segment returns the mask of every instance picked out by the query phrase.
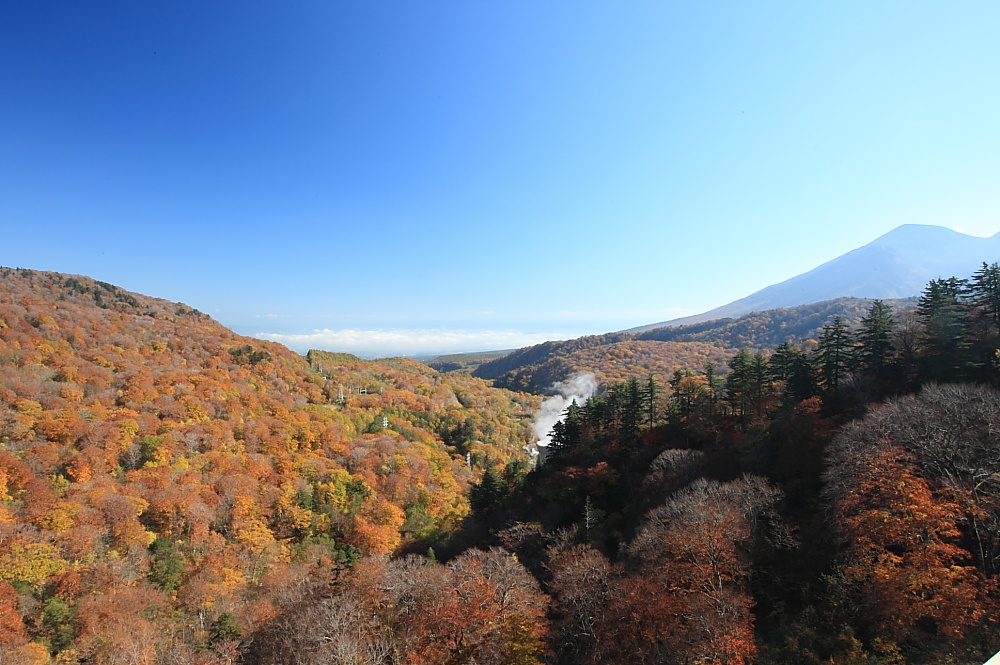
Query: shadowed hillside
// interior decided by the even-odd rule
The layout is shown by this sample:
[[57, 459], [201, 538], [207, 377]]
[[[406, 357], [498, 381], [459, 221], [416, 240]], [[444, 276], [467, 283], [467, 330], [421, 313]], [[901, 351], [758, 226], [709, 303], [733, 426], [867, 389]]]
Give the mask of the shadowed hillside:
[[[873, 301], [866, 299], [842, 298], [834, 300], [749, 314], [733, 319], [723, 319], [685, 326], [659, 328], [639, 333], [613, 333], [559, 342], [549, 342], [517, 350], [495, 360], [484, 363], [473, 371], [473, 376], [493, 380], [496, 386], [539, 393], [547, 392], [554, 383], [566, 380], [579, 372], [593, 372], [602, 384], [608, 385], [631, 377], [652, 374], [664, 381], [676, 371], [700, 371], [710, 362], [723, 367], [736, 348], [764, 349], [776, 347], [786, 341], [795, 345], [814, 344], [819, 337], [821, 328], [839, 315], [849, 327], [857, 326]], [[891, 305], [901, 309], [913, 305], [914, 299], [890, 301]]]
[[427, 365], [441, 372], [460, 371], [472, 371], [482, 364], [505, 356], [512, 352], [512, 350], [503, 350], [490, 352], [453, 354], [445, 355], [436, 357], [426, 362]]
[[[756, 312], [731, 319], [715, 320], [702, 323], [658, 328], [636, 334], [636, 338], [642, 340], [679, 341], [701, 341], [732, 347], [742, 347], [760, 349], [776, 347], [785, 342], [796, 344], [818, 339], [820, 329], [839, 315], [849, 327], [856, 327], [873, 302], [871, 299], [853, 298], [840, 298], [807, 305]], [[884, 301], [898, 311], [916, 305], [916, 298]]]

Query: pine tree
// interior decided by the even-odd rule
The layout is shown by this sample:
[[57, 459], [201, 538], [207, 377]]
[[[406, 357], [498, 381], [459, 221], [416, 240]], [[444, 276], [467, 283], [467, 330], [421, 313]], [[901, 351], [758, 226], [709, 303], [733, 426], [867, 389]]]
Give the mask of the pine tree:
[[581, 409], [574, 399], [564, 413], [564, 417], [554, 425], [550, 436], [549, 457], [557, 457], [576, 447], [579, 443], [582, 425]]
[[752, 395], [751, 407], [754, 415], [765, 415], [767, 404], [771, 396], [771, 382], [769, 378], [767, 359], [762, 352], [757, 352], [751, 357], [750, 372], [750, 376]]
[[787, 407], [798, 403], [813, 396], [815, 392], [815, 383], [813, 377], [813, 369], [808, 357], [803, 351], [794, 347], [786, 341], [775, 349], [768, 361], [768, 376], [770, 381], [778, 383], [781, 388], [782, 405]]
[[975, 306], [981, 308], [994, 330], [1000, 331], [1000, 265], [994, 263], [989, 265], [983, 261], [981, 269], [974, 274], [969, 289], [971, 303]]
[[828, 396], [836, 399], [840, 388], [846, 377], [852, 360], [852, 341], [845, 322], [841, 317], [837, 315], [832, 323], [823, 327], [821, 333], [818, 347], [815, 355], [816, 365], [819, 370], [821, 384]]
[[707, 384], [711, 392], [711, 400], [713, 404], [717, 401], [720, 390], [718, 370], [714, 362], [710, 362], [706, 363], [704, 371]]
[[777, 382], [784, 382], [788, 381], [791, 371], [791, 366], [794, 356], [798, 351], [787, 340], [775, 348], [768, 362], [768, 372], [771, 380]]
[[241, 630], [233, 614], [229, 612], [222, 612], [212, 623], [210, 629], [210, 643], [215, 644], [227, 640], [239, 640], [241, 636]]
[[869, 309], [867, 315], [861, 319], [861, 323], [857, 335], [858, 346], [856, 353], [856, 361], [859, 372], [878, 381], [884, 378], [884, 373], [888, 365], [892, 362], [893, 346], [890, 337], [893, 325], [892, 308], [880, 300], [875, 300]]
[[655, 426], [656, 420], [656, 406], [660, 391], [660, 386], [651, 372], [648, 376], [644, 391], [642, 396], [646, 404], [646, 411], [647, 427], [651, 429]]
[[971, 341], [967, 333], [970, 315], [969, 286], [967, 280], [952, 278], [932, 280], [925, 289], [918, 302], [917, 314], [924, 328], [923, 379], [946, 382], [966, 379], [975, 363], [970, 354]]
[[972, 324], [973, 333], [971, 354], [980, 368], [987, 370], [972, 377], [996, 381], [1000, 371], [1000, 266], [996, 263], [988, 265], [984, 262], [981, 269], [974, 274], [971, 281], [969, 299], [974, 309], [972, 313]]
[[594, 395], [588, 399], [586, 403], [580, 407], [579, 414], [582, 423], [592, 434], [596, 440], [601, 440], [607, 435], [607, 431], [611, 429], [611, 408], [607, 400], [603, 395]]
[[644, 420], [645, 408], [644, 392], [638, 378], [633, 377], [618, 387], [621, 401], [621, 425], [619, 435], [620, 440], [626, 445], [637, 445], [641, 440], [641, 426]]
[[492, 460], [487, 460], [483, 475], [478, 485], [471, 488], [470, 495], [470, 504], [474, 513], [481, 516], [487, 513], [499, 504], [503, 497], [502, 485]]
[[745, 349], [741, 349], [727, 363], [731, 370], [726, 378], [726, 399], [735, 414], [742, 420], [749, 416], [751, 410], [752, 392], [751, 364], [752, 360], [750, 353]]

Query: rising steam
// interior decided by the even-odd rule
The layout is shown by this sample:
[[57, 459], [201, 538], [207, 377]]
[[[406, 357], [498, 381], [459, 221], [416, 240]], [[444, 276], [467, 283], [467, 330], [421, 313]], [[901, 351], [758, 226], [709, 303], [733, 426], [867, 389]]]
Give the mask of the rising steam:
[[548, 446], [550, 442], [550, 434], [555, 423], [562, 419], [566, 410], [574, 399], [580, 407], [594, 394], [598, 384], [594, 373], [587, 372], [575, 376], [565, 381], [554, 383], [551, 389], [555, 394], [543, 400], [535, 419], [533, 430], [536, 437], [538, 446]]

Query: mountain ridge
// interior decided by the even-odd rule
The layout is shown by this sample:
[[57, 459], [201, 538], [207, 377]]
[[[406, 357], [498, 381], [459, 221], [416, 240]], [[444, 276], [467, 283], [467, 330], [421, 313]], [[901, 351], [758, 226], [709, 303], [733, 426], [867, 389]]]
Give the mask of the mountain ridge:
[[750, 312], [796, 306], [844, 297], [889, 299], [917, 296], [930, 280], [947, 276], [968, 277], [985, 261], [1000, 260], [1000, 233], [984, 238], [969, 235], [941, 226], [913, 224], [904, 224], [862, 246], [824, 263], [811, 270], [755, 292], [745, 297], [696, 315], [631, 328], [624, 332], [643, 332], [662, 327], [685, 325], [741, 316]]
[[[494, 381], [494, 386], [537, 393], [548, 393], [552, 386], [582, 372], [594, 373], [600, 383], [607, 385], [639, 375], [654, 374], [661, 381], [665, 381], [677, 370], [699, 370], [709, 361], [720, 367], [739, 347], [760, 350], [774, 348], [787, 341], [797, 346], [815, 344], [824, 325], [839, 317], [851, 328], [858, 326], [874, 300], [863, 298], [839, 298], [792, 307], [777, 308], [694, 324], [662, 327], [641, 332], [626, 332], [587, 336], [565, 341], [551, 341], [520, 349], [481, 364], [470, 372], [473, 376]], [[917, 304], [914, 298], [884, 300], [898, 313]]]

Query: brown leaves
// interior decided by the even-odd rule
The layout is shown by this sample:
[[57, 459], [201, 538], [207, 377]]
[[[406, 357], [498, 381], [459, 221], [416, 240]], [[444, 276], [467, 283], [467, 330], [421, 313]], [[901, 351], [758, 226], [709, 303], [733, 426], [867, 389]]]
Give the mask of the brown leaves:
[[510, 553], [496, 549], [488, 551], [469, 550], [445, 566], [412, 557], [390, 562], [378, 559], [365, 559], [328, 595], [308, 597], [273, 620], [258, 637], [263, 647], [262, 664], [291, 663], [306, 665], [334, 662], [405, 663], [414, 665], [473, 662], [485, 665], [534, 665], [543, 661], [547, 636], [546, 612], [549, 600], [531, 576]]
[[20, 645], [27, 641], [27, 633], [18, 607], [19, 601], [18, 594], [8, 581], [0, 579], [0, 651], [10, 649]]
[[557, 627], [565, 662], [618, 663], [626, 652], [630, 663], [746, 663], [756, 652], [753, 629], [752, 600], [748, 589], [751, 550], [770, 543], [771, 512], [780, 495], [761, 479], [748, 477], [731, 483], [697, 480], [668, 499], [664, 505], [648, 514], [622, 561], [614, 564], [588, 545], [558, 545], [550, 551], [551, 587], [556, 596]]
[[[995, 606], [989, 599], [991, 584], [981, 567], [990, 565], [989, 547], [980, 535], [983, 525], [996, 517], [989, 506], [996, 496], [985, 482], [971, 492], [977, 474], [998, 466], [989, 460], [990, 419], [996, 418], [995, 409], [977, 410], [985, 403], [997, 399], [981, 389], [944, 387], [925, 389], [925, 396], [900, 399], [843, 430], [832, 447], [826, 480], [836, 528], [842, 540], [837, 590], [861, 600], [861, 615], [885, 637], [901, 644], [920, 644], [931, 636], [943, 636], [956, 645], [977, 633]], [[979, 557], [962, 547], [964, 543], [980, 544]]]
[[875, 622], [896, 642], [918, 641], [929, 631], [960, 640], [983, 615], [983, 578], [976, 568], [966, 565], [971, 557], [954, 543], [960, 532], [955, 525], [958, 514], [957, 506], [934, 496], [925, 480], [914, 474], [912, 459], [898, 449], [886, 447], [870, 452], [864, 464], [858, 466], [855, 482], [835, 503], [838, 525], [846, 544], [841, 571], [846, 583], [859, 587]]
[[[370, 553], [390, 553], [409, 539], [434, 539], [458, 527], [468, 511], [466, 489], [477, 473], [466, 466], [463, 453], [501, 463], [523, 455], [533, 398], [492, 390], [484, 380], [442, 375], [413, 360], [340, 362], [324, 370], [331, 378], [323, 379], [303, 358], [277, 344], [244, 338], [185, 307], [140, 296], [84, 278], [6, 270], [0, 276], [0, 557], [20, 547], [1, 564], [10, 580], [50, 592], [55, 568], [79, 578], [70, 605], [97, 589], [124, 589], [145, 582], [156, 557], [146, 547], [157, 535], [170, 539], [180, 562], [168, 602], [176, 619], [148, 618], [149, 643], [171, 643], [178, 662], [223, 662], [233, 654], [204, 655], [192, 634], [174, 633], [225, 609], [246, 618], [286, 593], [279, 581], [319, 560], [342, 561], [356, 555], [350, 543]], [[64, 636], [71, 648], [99, 663], [101, 635], [128, 650], [122, 625], [109, 620], [74, 624], [80, 634]], [[522, 616], [511, 614], [496, 629], [523, 656], [533, 633]], [[312, 546], [324, 552], [307, 564], [290, 558]], [[452, 440], [452, 432], [459, 423], [471, 423], [465, 440]], [[28, 620], [28, 639], [41, 635], [38, 620]], [[339, 384], [353, 388], [346, 400], [337, 401]], [[151, 657], [144, 646], [134, 653], [138, 663]]]

